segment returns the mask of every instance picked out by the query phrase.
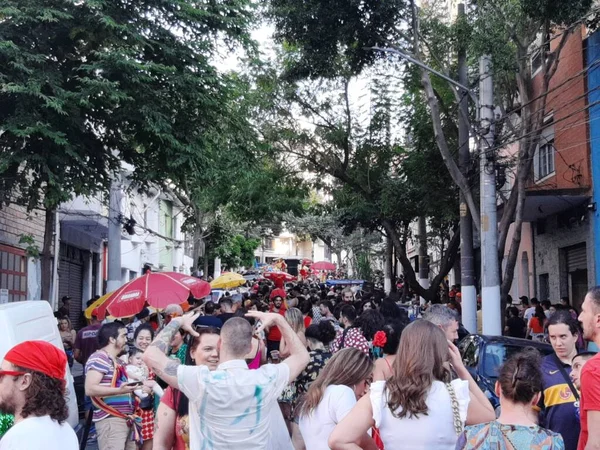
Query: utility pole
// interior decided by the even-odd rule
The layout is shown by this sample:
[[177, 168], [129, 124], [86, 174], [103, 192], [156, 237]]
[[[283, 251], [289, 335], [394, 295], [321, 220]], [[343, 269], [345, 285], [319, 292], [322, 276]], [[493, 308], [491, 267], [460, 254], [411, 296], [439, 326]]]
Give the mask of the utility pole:
[[393, 261], [394, 256], [393, 249], [393, 244], [390, 238], [386, 237], [385, 239], [386, 251], [384, 271], [384, 291], [388, 296], [392, 290], [392, 286], [395, 274], [393, 270], [394, 266]]
[[[472, 333], [477, 333], [477, 309], [476, 290], [474, 280], [474, 266], [472, 218], [464, 196], [461, 190], [459, 200], [460, 204], [461, 262], [461, 290], [462, 322], [466, 329]], [[459, 148], [459, 166], [466, 179], [470, 181], [470, 166], [471, 162], [469, 140], [468, 91], [459, 88], [460, 99], [458, 124]], [[466, 45], [461, 43], [458, 52], [458, 81], [463, 87], [468, 85]], [[465, 5], [461, 2], [458, 6], [458, 21], [465, 21]]]
[[121, 262], [121, 204], [122, 199], [121, 182], [121, 178], [120, 174], [116, 174], [111, 183], [109, 203], [108, 238], [108, 272], [107, 291], [112, 292], [118, 289], [122, 285]]
[[[420, 216], [418, 220], [418, 228], [419, 250], [419, 284], [425, 289], [429, 289], [429, 264], [427, 252], [427, 225], [425, 216]], [[421, 303], [423, 306], [427, 300], [421, 296]]]
[[480, 58], [480, 112], [481, 123], [480, 150], [480, 199], [481, 221], [481, 262], [483, 333], [487, 335], [502, 335], [500, 289], [498, 251], [497, 207], [494, 144], [494, 123], [493, 86], [491, 60], [490, 55], [485, 55]]

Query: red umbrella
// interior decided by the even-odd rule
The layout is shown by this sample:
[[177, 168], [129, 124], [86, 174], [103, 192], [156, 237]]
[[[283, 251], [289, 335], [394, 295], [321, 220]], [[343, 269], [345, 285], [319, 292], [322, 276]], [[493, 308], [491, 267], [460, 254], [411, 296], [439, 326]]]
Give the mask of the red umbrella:
[[133, 280], [110, 294], [106, 301], [98, 309], [98, 319], [103, 320], [107, 312], [116, 318], [130, 317], [140, 312], [147, 304], [157, 309], [163, 309], [172, 304], [184, 304], [188, 299], [190, 294], [196, 298], [202, 298], [211, 292], [210, 284], [202, 280], [173, 272], [150, 272], [145, 275]]
[[271, 272], [265, 272], [263, 275], [264, 277], [273, 281], [277, 287], [283, 287], [285, 282], [295, 281], [297, 278], [289, 273], [281, 271], [275, 271]]
[[190, 289], [190, 292], [194, 298], [199, 299], [203, 298], [210, 295], [212, 289], [210, 283], [199, 278], [186, 275], [181, 273], [173, 272], [160, 273], [169, 277], [170, 277], [184, 285]]
[[332, 270], [336, 270], [336, 264], [330, 262], [324, 261], [323, 261], [312, 264], [311, 269], [314, 270], [327, 270], [331, 271]]

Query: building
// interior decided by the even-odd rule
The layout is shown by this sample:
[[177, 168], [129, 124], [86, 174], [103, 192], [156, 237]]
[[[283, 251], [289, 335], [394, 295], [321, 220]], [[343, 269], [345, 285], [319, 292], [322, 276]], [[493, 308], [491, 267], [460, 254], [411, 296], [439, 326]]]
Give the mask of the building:
[[[39, 259], [27, 256], [27, 249], [31, 246], [39, 250], [43, 249], [43, 244], [46, 214], [44, 210], [36, 210], [29, 212], [23, 207], [12, 204], [0, 208], [0, 303], [19, 301], [30, 299], [41, 300], [41, 265]], [[31, 243], [24, 242], [24, 237], [32, 239]]]
[[319, 240], [314, 241], [302, 239], [286, 230], [282, 230], [278, 235], [270, 238], [263, 238], [259, 247], [255, 252], [255, 256], [258, 263], [264, 263], [269, 264], [279, 259], [284, 259], [296, 257], [300, 259], [310, 259], [314, 261], [331, 261], [332, 256], [329, 248], [323, 241]]
[[[514, 298], [524, 295], [556, 303], [562, 297], [569, 297], [574, 307], [579, 307], [589, 287], [595, 283], [596, 262], [592, 242], [593, 232], [590, 213], [592, 190], [592, 170], [590, 162], [590, 145], [588, 137], [588, 122], [587, 100], [588, 90], [585, 73], [587, 36], [584, 27], [578, 27], [568, 39], [561, 53], [557, 70], [550, 83], [544, 124], [539, 145], [534, 156], [533, 169], [527, 182], [521, 243], [511, 293]], [[542, 63], [534, 54], [531, 60], [534, 83], [533, 99], [542, 95], [540, 68]], [[511, 236], [508, 237], [505, 257], [510, 249]], [[557, 45], [559, 40], [555, 38], [550, 45]], [[513, 153], [517, 150], [509, 148], [504, 151]], [[513, 173], [506, 178], [514, 177]]]
[[[192, 259], [187, 251], [187, 236], [180, 230], [183, 223], [182, 206], [174, 196], [157, 187], [150, 188], [147, 193], [140, 192], [124, 177], [121, 189], [122, 199], [120, 207], [123, 230], [121, 237], [121, 282], [125, 283], [141, 275], [145, 266], [157, 271], [172, 271], [190, 274]], [[91, 198], [78, 197], [60, 206], [60, 245], [58, 275], [58, 298], [68, 295], [73, 299], [71, 303], [71, 320], [76, 323], [88, 300], [95, 296], [106, 294], [108, 248], [107, 243], [109, 214], [108, 195], [99, 194]]]

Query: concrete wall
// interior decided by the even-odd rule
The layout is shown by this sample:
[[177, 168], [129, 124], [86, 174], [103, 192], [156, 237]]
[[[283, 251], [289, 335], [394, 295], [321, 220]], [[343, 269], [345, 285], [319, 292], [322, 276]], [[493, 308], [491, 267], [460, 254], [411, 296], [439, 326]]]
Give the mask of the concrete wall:
[[[531, 235], [532, 228], [530, 223], [522, 223], [521, 240], [515, 268], [513, 281], [510, 293], [514, 301], [522, 296], [533, 297], [535, 290], [535, 272], [534, 265], [535, 259], [533, 250], [532, 233]], [[514, 224], [511, 223], [504, 252], [505, 259], [510, 252], [511, 244], [514, 234]], [[502, 267], [503, 273], [506, 266], [506, 258]]]
[[[534, 246], [536, 273], [539, 281], [540, 275], [549, 274], [549, 300], [555, 303], [563, 296], [569, 296], [569, 282], [566, 270], [566, 263], [563, 253], [564, 248], [583, 243], [587, 243], [587, 261], [589, 286], [593, 285], [595, 258], [593, 246], [588, 244], [591, 230], [589, 217], [584, 221], [569, 227], [559, 228], [557, 216], [552, 216], [546, 219], [545, 234], [538, 234], [534, 228]], [[539, 295], [539, 285], [536, 294]]]

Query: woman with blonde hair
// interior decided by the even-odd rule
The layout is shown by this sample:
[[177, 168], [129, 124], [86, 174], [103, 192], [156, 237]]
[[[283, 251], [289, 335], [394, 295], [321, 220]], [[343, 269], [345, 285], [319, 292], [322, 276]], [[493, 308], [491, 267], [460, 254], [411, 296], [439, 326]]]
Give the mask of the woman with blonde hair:
[[[292, 307], [286, 310], [285, 315], [286, 320], [305, 346], [307, 345], [305, 334], [304, 316], [298, 308]], [[289, 354], [286, 343], [283, 338], [280, 345], [279, 354], [281, 359], [286, 358]]]
[[[331, 449], [359, 449], [365, 433], [375, 425], [386, 450], [400, 449], [420, 449], [453, 450], [465, 424], [477, 424], [493, 420], [495, 415], [492, 405], [470, 375], [463, 364], [458, 349], [446, 339], [443, 331], [432, 323], [418, 319], [404, 329], [398, 350], [392, 366], [392, 374], [387, 380], [374, 382], [371, 387], [370, 395], [363, 397], [341, 423], [336, 426], [329, 439]], [[459, 378], [451, 381], [452, 368]]]
[[[324, 367], [317, 378], [310, 386], [307, 393], [301, 401], [298, 414], [299, 420], [299, 427], [307, 449], [314, 450], [329, 450], [328, 439], [335, 426], [349, 413], [356, 404], [357, 400], [364, 396], [368, 391], [371, 380], [374, 365], [368, 356], [360, 350], [353, 348], [345, 348], [336, 353]], [[356, 439], [362, 449], [376, 449], [375, 443], [367, 433], [367, 429]]]

